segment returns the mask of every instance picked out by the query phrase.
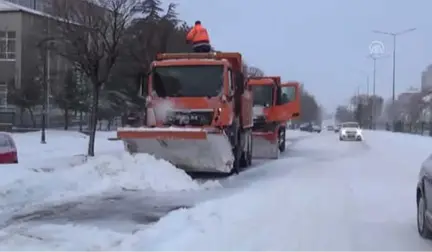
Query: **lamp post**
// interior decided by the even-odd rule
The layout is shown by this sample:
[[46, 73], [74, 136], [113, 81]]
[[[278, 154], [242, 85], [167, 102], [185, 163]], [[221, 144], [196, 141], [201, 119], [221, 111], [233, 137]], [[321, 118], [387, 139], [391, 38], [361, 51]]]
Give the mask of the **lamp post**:
[[396, 76], [396, 44], [397, 38], [398, 36], [406, 34], [412, 32], [416, 30], [416, 28], [410, 28], [412, 29], [408, 29], [397, 32], [389, 32], [377, 30], [373, 30], [374, 33], [382, 34], [390, 36], [392, 36], [393, 40], [393, 53], [392, 58], [393, 56], [392, 76], [392, 108], [394, 107], [395, 99]]

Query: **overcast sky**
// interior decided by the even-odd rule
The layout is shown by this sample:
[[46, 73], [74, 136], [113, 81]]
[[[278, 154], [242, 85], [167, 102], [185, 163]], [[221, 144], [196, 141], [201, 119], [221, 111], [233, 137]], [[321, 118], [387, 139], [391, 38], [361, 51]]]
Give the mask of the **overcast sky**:
[[[270, 75], [281, 75], [284, 80], [296, 80], [304, 82], [305, 86], [330, 113], [338, 104], [347, 103], [348, 98], [355, 93], [359, 85], [362, 92], [366, 93], [366, 75], [370, 76], [370, 90], [372, 93], [372, 61], [367, 58], [370, 42], [381, 39], [390, 55], [393, 49], [391, 37], [372, 33], [374, 29], [392, 32], [413, 28], [418, 28], [413, 32], [399, 37], [397, 47], [397, 93], [402, 92], [412, 86], [420, 86], [421, 72], [432, 60], [432, 0], [426, 0], [353, 0], [349, 1], [343, 0], [273, 0], [267, 1], [245, 0], [172, 0], [181, 4], [177, 7], [181, 18], [191, 24], [198, 18], [209, 31], [213, 45], [220, 50], [241, 52], [250, 65], [259, 67]], [[390, 99], [392, 80], [392, 63], [391, 56], [378, 61], [376, 84], [376, 93]]]

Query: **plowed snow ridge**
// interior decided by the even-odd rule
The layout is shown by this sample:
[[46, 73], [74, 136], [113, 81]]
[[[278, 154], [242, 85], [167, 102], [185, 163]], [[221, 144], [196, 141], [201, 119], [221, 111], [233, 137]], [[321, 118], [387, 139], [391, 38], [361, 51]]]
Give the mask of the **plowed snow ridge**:
[[[157, 160], [152, 156], [144, 154], [132, 156], [123, 152], [121, 143], [117, 142], [119, 148], [113, 148], [111, 143], [105, 139], [98, 139], [99, 143], [104, 142], [111, 146], [106, 152], [116, 151], [109, 155], [101, 155], [83, 164], [71, 167], [67, 161], [62, 164], [58, 161], [59, 156], [70, 157], [71, 144], [76, 148], [87, 141], [87, 137], [76, 133], [63, 132], [62, 139], [63, 145], [56, 144], [56, 154], [54, 158], [58, 167], [46, 170], [42, 169], [48, 165], [51, 160], [47, 159], [43, 162], [34, 162], [34, 166], [28, 166], [32, 163], [31, 156], [25, 161], [26, 156], [21, 156], [25, 165], [11, 166], [4, 166], [8, 174], [4, 179], [0, 179], [0, 208], [4, 209], [10, 207], [22, 204], [30, 205], [51, 202], [70, 200], [75, 197], [96, 195], [107, 191], [130, 190], [151, 190], [159, 192], [206, 189], [210, 187], [221, 186], [216, 182], [211, 181], [200, 185], [183, 171], [163, 160]], [[36, 143], [35, 133], [29, 133], [27, 137]], [[25, 143], [26, 134], [20, 134], [19, 143]], [[44, 147], [52, 150], [53, 146], [48, 147]]]

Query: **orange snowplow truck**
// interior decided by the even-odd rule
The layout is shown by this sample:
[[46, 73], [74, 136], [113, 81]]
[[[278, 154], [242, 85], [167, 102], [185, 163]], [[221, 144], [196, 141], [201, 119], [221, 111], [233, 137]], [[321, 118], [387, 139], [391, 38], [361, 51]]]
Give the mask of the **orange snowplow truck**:
[[250, 166], [252, 161], [252, 92], [248, 90], [242, 70], [242, 57], [240, 53], [211, 52], [213, 53], [169, 53], [159, 54], [156, 61], [152, 62], [148, 80], [141, 88], [140, 95], [146, 98], [146, 115], [141, 124], [134, 127], [127, 127], [118, 129], [117, 135], [125, 144], [125, 149], [131, 153], [147, 153], [168, 161], [180, 168], [193, 172], [216, 172], [225, 173], [238, 172], [240, 168]]
[[286, 128], [287, 122], [291, 119], [299, 116], [300, 112], [300, 104], [299, 83], [293, 82], [281, 83], [281, 77], [252, 77], [247, 80], [248, 87], [252, 90], [253, 96], [253, 118], [254, 122], [253, 131], [253, 158], [278, 158], [280, 153], [285, 151], [286, 141]]

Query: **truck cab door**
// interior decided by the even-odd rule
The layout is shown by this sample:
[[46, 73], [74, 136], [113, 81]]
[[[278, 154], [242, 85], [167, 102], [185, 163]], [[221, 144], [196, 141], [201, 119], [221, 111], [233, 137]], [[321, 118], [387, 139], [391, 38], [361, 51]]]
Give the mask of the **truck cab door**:
[[276, 105], [271, 108], [268, 114], [268, 119], [271, 121], [285, 122], [300, 115], [300, 87], [299, 83], [295, 82], [290, 82], [288, 83], [281, 84], [276, 93]]

